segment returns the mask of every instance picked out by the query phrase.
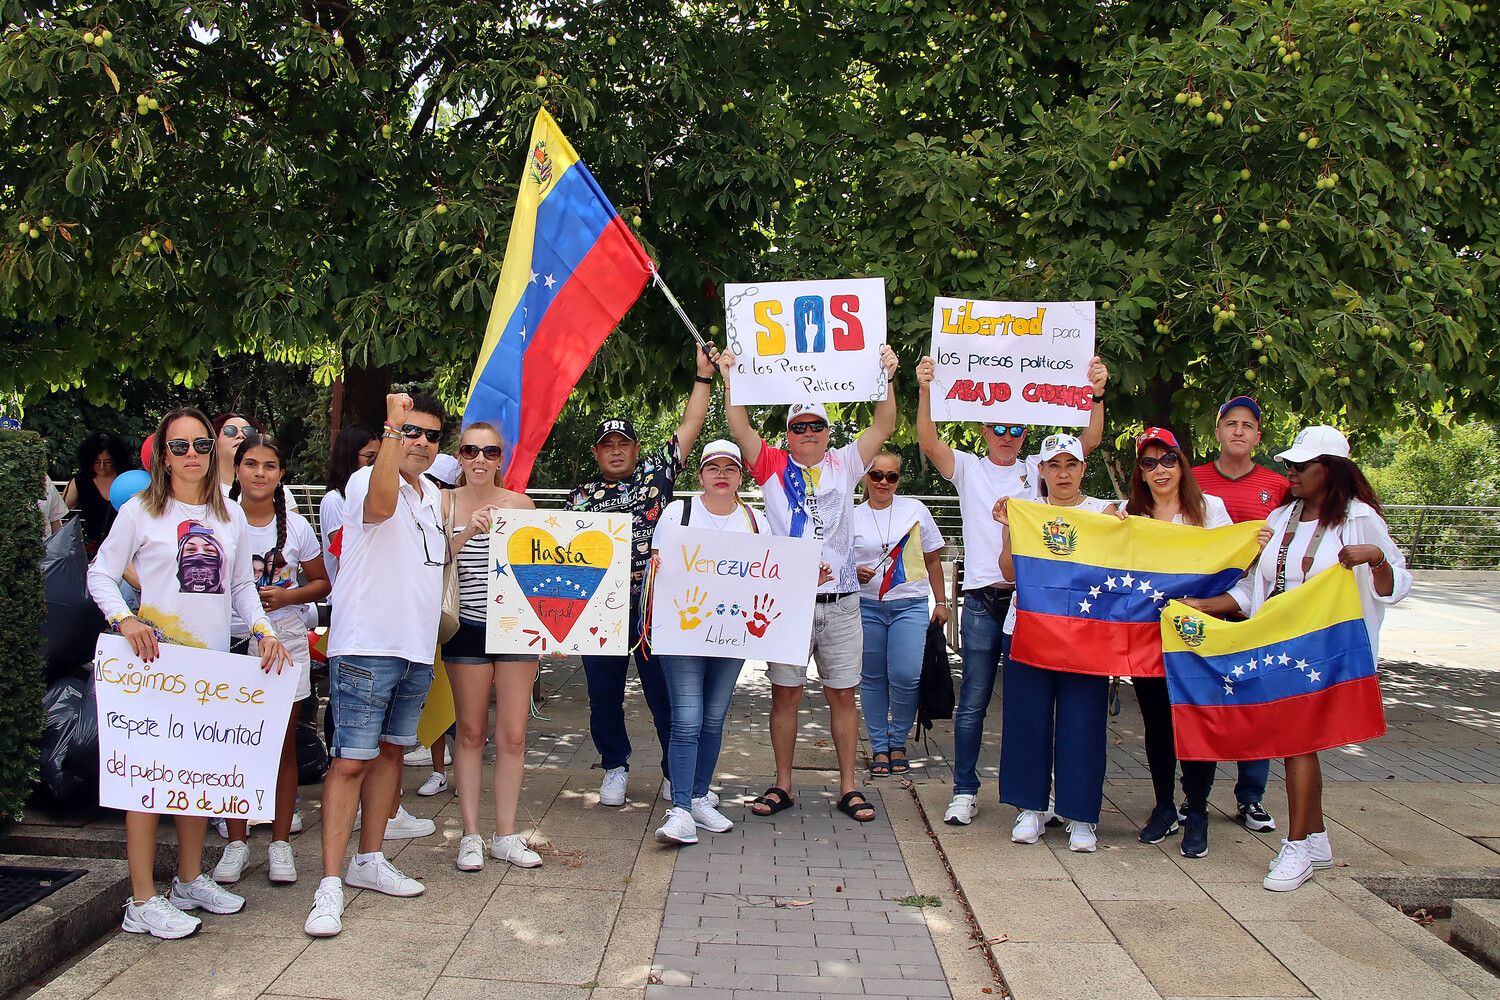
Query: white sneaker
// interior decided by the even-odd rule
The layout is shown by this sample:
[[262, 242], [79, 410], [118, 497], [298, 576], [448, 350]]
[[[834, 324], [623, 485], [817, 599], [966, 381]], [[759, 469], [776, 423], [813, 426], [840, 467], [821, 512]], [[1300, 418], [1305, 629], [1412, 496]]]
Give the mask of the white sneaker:
[[1093, 853], [1097, 850], [1096, 824], [1086, 823], [1078, 821], [1069, 821], [1066, 826], [1069, 837], [1069, 847], [1070, 851], [1085, 853]]
[[628, 772], [623, 766], [606, 770], [600, 787], [599, 800], [601, 805], [614, 807], [623, 806], [625, 802], [628, 782]]
[[[1308, 858], [1313, 870], [1328, 870], [1334, 866], [1331, 844], [1326, 830], [1315, 833], [1310, 833], [1305, 842], [1308, 847]], [[1281, 849], [1268, 865], [1268, 872], [1274, 870], [1280, 862], [1289, 841], [1283, 839]]]
[[269, 856], [268, 875], [270, 882], [277, 884], [289, 884], [297, 882], [297, 874], [292, 846], [288, 841], [274, 841], [269, 845], [268, 858]]
[[396, 815], [388, 820], [385, 828], [384, 839], [388, 840], [421, 838], [433, 834], [436, 829], [434, 821], [413, 816], [400, 806]]
[[364, 863], [359, 863], [356, 856], [350, 860], [344, 881], [354, 887], [367, 889], [398, 897], [412, 897], [422, 894], [426, 887], [418, 880], [406, 876], [381, 854], [372, 860]]
[[1052, 814], [1033, 810], [1021, 810], [1013, 826], [1011, 838], [1014, 843], [1034, 844], [1039, 840]]
[[229, 837], [227, 826], [227, 821], [221, 818], [217, 818], [210, 821], [210, 825], [220, 838], [228, 841]]
[[424, 797], [430, 797], [448, 789], [448, 781], [444, 773], [434, 771], [418, 789], [416, 795]]
[[315, 937], [331, 937], [340, 933], [342, 926], [341, 918], [344, 907], [344, 898], [341, 880], [336, 876], [326, 876], [321, 880], [315, 895], [313, 906], [304, 924], [304, 930], [307, 935]]
[[692, 813], [679, 807], [673, 807], [667, 811], [665, 822], [655, 833], [655, 838], [659, 843], [684, 845], [698, 843], [698, 838]]
[[977, 796], [972, 794], [956, 794], [951, 801], [944, 816], [944, 823], [948, 825], [959, 826], [969, 825], [978, 813]]
[[1272, 891], [1291, 891], [1300, 887], [1313, 874], [1313, 867], [1309, 854], [1308, 840], [1300, 841], [1285, 841], [1276, 863], [1263, 882], [1265, 888]]
[[484, 867], [484, 841], [481, 835], [474, 834], [461, 836], [455, 865], [459, 870], [469, 872], [481, 871]]
[[362, 826], [362, 803], [357, 805], [356, 814], [352, 828], [354, 832], [360, 831]]
[[168, 901], [177, 908], [185, 912], [200, 908], [216, 914], [232, 914], [241, 911], [246, 903], [244, 898], [223, 888], [206, 875], [200, 874], [195, 880], [184, 885], [174, 876]]
[[231, 841], [224, 848], [220, 858], [212, 871], [212, 880], [221, 885], [233, 885], [241, 879], [250, 854], [248, 844], [243, 841]]
[[302, 815], [299, 808], [293, 815], [290, 830], [290, 834], [298, 834], [303, 832], [304, 827]]
[[[433, 764], [433, 759], [431, 747], [418, 747], [414, 748], [403, 755], [403, 765], [410, 767], [419, 767], [423, 766], [431, 768]], [[445, 750], [445, 766], [447, 762], [448, 754]]]
[[670, 779], [663, 779], [662, 785], [660, 791], [660, 796], [662, 800], [670, 803], [672, 800], [672, 787]]
[[179, 939], [190, 935], [201, 929], [201, 920], [185, 913], [159, 895], [155, 895], [139, 906], [135, 905], [133, 897], [127, 900], [122, 926], [122, 931], [130, 933], [146, 933], [162, 939]]
[[706, 797], [691, 799], [690, 814], [696, 826], [712, 833], [721, 833], [726, 832], [733, 828], [733, 822], [723, 815]]
[[519, 833], [501, 837], [497, 834], [492, 837], [489, 849], [490, 856], [497, 860], [507, 862], [515, 867], [528, 868], [542, 867], [542, 858], [530, 848], [524, 836]]

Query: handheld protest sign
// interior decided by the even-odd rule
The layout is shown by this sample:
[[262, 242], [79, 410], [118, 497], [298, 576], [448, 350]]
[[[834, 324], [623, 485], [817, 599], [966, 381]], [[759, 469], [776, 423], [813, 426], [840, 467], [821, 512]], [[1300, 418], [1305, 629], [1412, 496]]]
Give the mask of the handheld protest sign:
[[964, 421], [1075, 427], [1088, 426], [1093, 391], [1087, 376], [1089, 363], [1095, 352], [1095, 302], [1002, 302], [940, 297], [934, 300], [931, 351], [936, 370], [930, 396], [934, 421]]

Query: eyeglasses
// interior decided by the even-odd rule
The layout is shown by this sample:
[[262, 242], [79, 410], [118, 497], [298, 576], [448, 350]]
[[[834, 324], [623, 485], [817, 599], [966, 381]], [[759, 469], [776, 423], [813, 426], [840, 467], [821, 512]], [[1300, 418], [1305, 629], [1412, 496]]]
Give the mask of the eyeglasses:
[[441, 429], [429, 429], [406, 423], [402, 428], [402, 433], [407, 439], [415, 440], [424, 436], [429, 443], [437, 444], [440, 440], [442, 435]]
[[1299, 474], [1306, 470], [1311, 465], [1317, 464], [1316, 460], [1295, 462], [1293, 461], [1285, 461], [1284, 464], [1286, 468]]
[[1159, 457], [1143, 457], [1137, 460], [1140, 467], [1144, 472], [1152, 472], [1159, 466], [1166, 468], [1176, 468], [1179, 463], [1179, 456], [1174, 452], [1169, 452]]
[[1008, 425], [999, 424], [991, 426], [992, 432], [998, 436], [1009, 436], [1015, 438], [1021, 438], [1026, 432], [1027, 428], [1023, 425]]
[[167, 448], [172, 455], [179, 457], [185, 456], [188, 452], [190, 447], [199, 455], [208, 455], [214, 448], [214, 439], [207, 437], [192, 439], [191, 443], [185, 439], [173, 439], [166, 442]]
[[870, 480], [874, 483], [883, 483], [888, 482], [892, 485], [896, 485], [899, 481], [901, 477], [901, 472], [884, 472], [876, 470], [872, 470], [868, 474]]
[[229, 438], [233, 438], [243, 434], [247, 436], [255, 432], [253, 428], [248, 426], [243, 429], [237, 425], [226, 424], [220, 429], [220, 434]]
[[[408, 505], [408, 510], [421, 538], [424, 552], [424, 565], [431, 567], [445, 567], [448, 563], [443, 560], [433, 560], [428, 544], [427, 535], [423, 522], [417, 515], [415, 511]], [[442, 549], [442, 555], [446, 558], [451, 554], [445, 540]], [[440, 525], [438, 529], [441, 535], [442, 531]]]
[[828, 425], [820, 421], [800, 421], [789, 425], [789, 431], [794, 434], [820, 433], [827, 430]]
[[460, 445], [457, 456], [466, 460], [472, 460], [482, 455], [490, 461], [499, 461], [503, 455], [503, 448], [499, 446], [481, 446], [470, 444]]

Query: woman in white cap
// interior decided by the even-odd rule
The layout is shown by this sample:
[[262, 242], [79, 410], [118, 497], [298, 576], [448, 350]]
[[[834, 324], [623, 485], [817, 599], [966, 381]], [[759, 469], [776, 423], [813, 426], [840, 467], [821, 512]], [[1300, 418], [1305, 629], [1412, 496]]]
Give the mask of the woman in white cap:
[[[655, 836], [660, 843], [682, 845], [698, 843], [698, 827], [716, 834], [730, 830], [734, 824], [716, 809], [718, 799], [709, 788], [720, 752], [728, 709], [744, 658], [662, 655], [660, 660], [671, 700], [671, 733], [669, 747], [672, 805]], [[738, 495], [743, 479], [743, 461], [739, 447], [729, 440], [715, 440], [704, 447], [700, 457], [699, 474], [702, 496], [672, 501], [662, 513], [652, 535], [653, 561], [671, 544], [671, 535], [685, 527], [718, 531], [759, 533], [769, 530], [763, 515], [744, 503]], [[689, 616], [701, 613], [690, 606], [680, 610]]]
[[[1091, 853], [1097, 849], [1096, 829], [1102, 805], [1105, 770], [1108, 677], [1041, 669], [1007, 656], [1003, 669], [1002, 740], [999, 780], [1000, 800], [1020, 808], [1011, 835], [1015, 843], [1036, 843], [1053, 813], [1066, 820], [1070, 850]], [[1096, 513], [1121, 514], [1117, 503], [1083, 494], [1081, 488], [1086, 466], [1084, 445], [1073, 435], [1059, 432], [1044, 439], [1039, 455], [1040, 473], [1047, 492], [1040, 502]], [[1005, 579], [1015, 579], [1011, 537], [1007, 529], [999, 561]], [[1017, 600], [1012, 602], [1003, 630], [1007, 636], [1015, 632]], [[994, 519], [1008, 526], [1007, 497], [995, 504]], [[1050, 801], [1055, 774], [1055, 807]]]
[[[1183, 602], [1209, 614], [1241, 613], [1251, 618], [1271, 596], [1294, 589], [1317, 574], [1338, 564], [1354, 569], [1372, 654], [1378, 662], [1378, 637], [1386, 606], [1402, 600], [1411, 589], [1412, 577], [1384, 519], [1379, 499], [1350, 456], [1348, 440], [1334, 427], [1319, 425], [1302, 429], [1290, 448], [1275, 457], [1289, 469], [1290, 492], [1268, 521], [1271, 536], [1255, 567], [1227, 594]], [[1301, 886], [1315, 870], [1332, 868], [1333, 856], [1322, 812], [1322, 775], [1316, 752], [1285, 759], [1289, 819], [1287, 836], [1263, 883], [1271, 891], [1291, 891]]]

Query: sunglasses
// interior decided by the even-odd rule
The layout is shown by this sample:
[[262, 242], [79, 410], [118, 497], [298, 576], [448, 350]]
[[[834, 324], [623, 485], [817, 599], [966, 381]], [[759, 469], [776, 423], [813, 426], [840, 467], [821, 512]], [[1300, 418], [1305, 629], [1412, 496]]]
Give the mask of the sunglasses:
[[214, 448], [214, 439], [207, 437], [199, 437], [190, 442], [185, 439], [173, 439], [166, 442], [167, 448], [172, 455], [179, 457], [185, 456], [188, 452], [190, 447], [199, 455], [208, 455]]
[[1311, 465], [1317, 464], [1316, 460], [1298, 462], [1288, 461], [1283, 463], [1287, 469], [1299, 474], [1306, 470]]
[[1023, 425], [1010, 426], [1010, 425], [997, 424], [991, 426], [992, 432], [998, 436], [1009, 436], [1015, 438], [1021, 438], [1026, 432], [1027, 428]]
[[820, 433], [827, 430], [828, 425], [820, 421], [801, 421], [789, 425], [789, 431], [794, 434]]
[[897, 484], [901, 477], [901, 472], [884, 472], [876, 470], [872, 470], [868, 474], [869, 479], [874, 483], [884, 483], [888, 482], [893, 485]]
[[226, 424], [221, 428], [220, 433], [224, 436], [231, 438], [237, 437], [243, 434], [247, 436], [256, 432], [253, 427], [248, 427], [242, 428], [237, 425]]
[[482, 455], [490, 461], [499, 461], [503, 455], [503, 448], [499, 446], [481, 446], [470, 444], [466, 444], [459, 447], [458, 452], [459, 457], [466, 460], [472, 460]]
[[1176, 468], [1179, 463], [1179, 455], [1170, 452], [1158, 457], [1145, 457], [1138, 459], [1139, 466], [1145, 472], [1152, 472], [1159, 466], [1166, 468]]
[[415, 440], [425, 436], [428, 442], [435, 444], [440, 441], [442, 434], [440, 429], [429, 429], [406, 423], [402, 428], [402, 433], [407, 439]]

